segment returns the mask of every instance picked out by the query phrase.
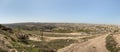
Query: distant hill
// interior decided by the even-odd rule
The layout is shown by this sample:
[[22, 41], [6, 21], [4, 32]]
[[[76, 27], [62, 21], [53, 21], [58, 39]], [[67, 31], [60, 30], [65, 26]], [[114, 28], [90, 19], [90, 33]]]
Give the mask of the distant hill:
[[91, 33], [89, 32], [94, 33], [104, 33], [108, 32], [119, 31], [120, 30], [120, 26], [116, 25], [112, 25], [100, 24], [91, 24], [77, 23], [17, 23], [13, 24], [5, 24], [5, 26], [12, 28], [22, 29], [27, 30], [32, 30], [30, 31], [35, 30], [41, 30], [39, 31], [43, 30], [41, 31], [54, 32], [64, 32], [62, 33], [67, 32], [69, 32], [67, 33], [72, 32], [84, 32]]

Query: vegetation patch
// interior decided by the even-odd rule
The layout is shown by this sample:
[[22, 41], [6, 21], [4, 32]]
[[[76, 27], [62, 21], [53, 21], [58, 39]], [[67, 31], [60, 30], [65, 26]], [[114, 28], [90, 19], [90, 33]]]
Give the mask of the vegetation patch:
[[58, 49], [62, 48], [71, 44], [77, 42], [77, 40], [67, 39], [57, 39], [59, 40], [54, 40], [47, 43], [49, 46], [57, 50]]
[[49, 42], [41, 41], [34, 41], [28, 40], [29, 43], [27, 44], [25, 44], [21, 42], [17, 43], [19, 42], [12, 42], [12, 43], [14, 47], [14, 48], [18, 50], [18, 52], [23, 52], [21, 51], [28, 52], [56, 52], [58, 49], [63, 48], [73, 43], [77, 42], [77, 40], [67, 39], [61, 39], [57, 40], [53, 40]]
[[120, 47], [117, 47], [117, 43], [118, 44], [113, 37], [113, 35], [111, 34], [107, 36], [106, 39], [106, 48], [111, 52], [118, 52], [120, 49]]

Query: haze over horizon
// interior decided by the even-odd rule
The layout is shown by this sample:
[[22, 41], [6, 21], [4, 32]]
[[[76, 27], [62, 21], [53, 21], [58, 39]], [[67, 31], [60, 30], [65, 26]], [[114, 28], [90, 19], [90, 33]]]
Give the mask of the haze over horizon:
[[86, 23], [103, 24], [120, 24], [120, 14], [119, 16], [120, 12], [120, 0], [73, 0], [75, 1], [71, 0], [0, 0], [0, 23], [4, 24], [5, 23], [12, 23], [29, 22], [59, 22], [63, 23], [61, 22], [77, 23]]

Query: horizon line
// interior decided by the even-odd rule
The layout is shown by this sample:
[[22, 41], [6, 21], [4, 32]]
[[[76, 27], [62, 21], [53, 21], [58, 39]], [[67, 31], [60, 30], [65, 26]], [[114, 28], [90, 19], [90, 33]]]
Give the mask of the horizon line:
[[77, 22], [13, 22], [11, 23], [0, 23], [1, 24], [13, 24], [26, 23], [67, 23], [71, 24], [69, 23], [74, 24], [91, 24], [104, 25], [120, 25], [120, 24], [114, 24], [102, 23], [89, 23]]

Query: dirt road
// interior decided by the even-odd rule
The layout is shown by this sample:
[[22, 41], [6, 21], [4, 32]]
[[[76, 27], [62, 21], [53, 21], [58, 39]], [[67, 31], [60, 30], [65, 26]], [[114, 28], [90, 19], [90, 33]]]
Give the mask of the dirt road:
[[107, 44], [105, 43], [106, 39], [105, 39], [107, 35], [103, 35], [98, 37], [97, 37], [89, 40], [83, 43], [78, 43], [72, 44], [69, 46], [62, 49], [60, 49], [56, 52], [110, 52], [106, 49], [105, 45]]

